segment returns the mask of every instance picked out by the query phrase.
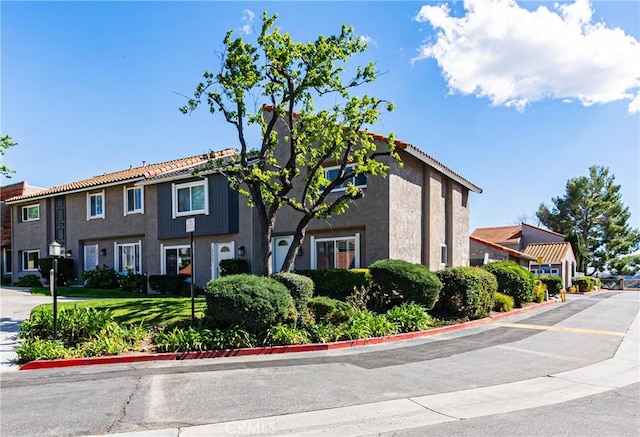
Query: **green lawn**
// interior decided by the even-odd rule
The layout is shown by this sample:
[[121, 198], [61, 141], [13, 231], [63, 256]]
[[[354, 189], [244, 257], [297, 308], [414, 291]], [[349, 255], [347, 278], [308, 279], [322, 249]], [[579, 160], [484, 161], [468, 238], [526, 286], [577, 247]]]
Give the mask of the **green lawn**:
[[[167, 295], [152, 295], [115, 289], [95, 289], [80, 287], [71, 287], [59, 286], [57, 290], [58, 296], [71, 297], [98, 298], [144, 298], [148, 299], [155, 298], [167, 298]], [[34, 288], [31, 289], [31, 294], [38, 295], [50, 296], [50, 291], [48, 287]]]

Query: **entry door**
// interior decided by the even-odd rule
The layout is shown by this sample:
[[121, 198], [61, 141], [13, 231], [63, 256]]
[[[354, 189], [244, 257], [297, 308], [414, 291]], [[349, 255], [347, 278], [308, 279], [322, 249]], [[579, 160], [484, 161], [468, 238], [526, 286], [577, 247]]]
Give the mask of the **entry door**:
[[274, 237], [272, 240], [272, 268], [274, 273], [281, 271], [283, 264], [294, 236], [285, 236], [283, 237]]
[[211, 270], [213, 279], [220, 277], [220, 263], [222, 260], [234, 258], [234, 242], [218, 243], [212, 243], [212, 266]]

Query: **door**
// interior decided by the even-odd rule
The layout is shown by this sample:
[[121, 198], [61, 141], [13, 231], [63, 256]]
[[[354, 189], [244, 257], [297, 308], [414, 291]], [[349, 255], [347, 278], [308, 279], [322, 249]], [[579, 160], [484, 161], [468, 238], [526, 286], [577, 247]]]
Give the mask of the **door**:
[[212, 274], [212, 279], [220, 277], [220, 263], [222, 260], [234, 258], [234, 242], [218, 243], [212, 243], [212, 266], [211, 270]]
[[275, 273], [281, 271], [283, 264], [294, 236], [285, 236], [283, 237], [274, 237], [272, 240], [272, 271]]

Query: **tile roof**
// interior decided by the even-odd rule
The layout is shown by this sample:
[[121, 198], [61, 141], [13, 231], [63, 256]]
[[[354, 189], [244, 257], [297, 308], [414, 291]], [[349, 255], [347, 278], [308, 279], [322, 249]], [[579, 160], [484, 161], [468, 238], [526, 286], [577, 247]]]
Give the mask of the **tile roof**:
[[[472, 191], [478, 193], [482, 193], [482, 189], [465, 178], [452, 170], [440, 162], [417, 147], [408, 142], [394, 138], [394, 143], [397, 148], [404, 150], [421, 161], [427, 164], [454, 180], [460, 183]], [[373, 132], [369, 132], [374, 140], [385, 142], [389, 140], [390, 137]], [[263, 105], [263, 111], [273, 112], [274, 107], [271, 105]], [[298, 115], [295, 111], [293, 115]]]
[[531, 256], [527, 254], [501, 245], [484, 239], [473, 235], [470, 235], [470, 239], [479, 243], [507, 253], [517, 258], [525, 259], [530, 260], [536, 260], [536, 258]]
[[534, 243], [530, 244], [525, 248], [524, 253], [532, 257], [537, 260], [538, 257], [542, 257], [544, 263], [560, 263], [564, 261], [569, 250], [571, 250], [571, 246], [569, 242], [556, 242], [552, 243]]
[[510, 226], [478, 228], [473, 231], [471, 235], [478, 238], [498, 244], [508, 244], [519, 243], [519, 241], [522, 236], [522, 225], [513, 225]]
[[557, 236], [565, 238], [565, 235], [552, 231], [548, 229], [543, 228], [536, 226], [523, 222], [522, 221], [522, 226], [525, 226], [541, 231]]
[[128, 169], [105, 174], [39, 191], [35, 193], [25, 194], [10, 198], [7, 202], [13, 202], [31, 199], [49, 197], [53, 195], [69, 192], [80, 191], [117, 183], [123, 183], [149, 179], [165, 173], [181, 169], [192, 167], [205, 162], [211, 158], [217, 158], [229, 155], [236, 152], [232, 149], [226, 149], [221, 151], [184, 158], [169, 161], [155, 164], [150, 164], [139, 167], [132, 167]]

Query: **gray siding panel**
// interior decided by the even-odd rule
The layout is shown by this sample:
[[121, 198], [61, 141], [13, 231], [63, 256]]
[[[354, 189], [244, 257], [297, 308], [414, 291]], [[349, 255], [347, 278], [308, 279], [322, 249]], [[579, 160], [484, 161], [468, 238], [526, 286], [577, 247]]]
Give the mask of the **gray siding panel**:
[[[233, 233], [237, 233], [239, 228], [238, 221], [238, 193], [229, 187], [225, 177], [216, 174], [207, 177], [209, 198], [209, 215], [194, 215], [195, 221], [195, 229], [194, 236], [216, 235]], [[188, 236], [186, 229], [186, 220], [190, 216], [184, 216], [172, 218], [172, 182], [158, 184], [158, 197], [157, 201], [158, 213], [158, 239], [180, 238]]]

